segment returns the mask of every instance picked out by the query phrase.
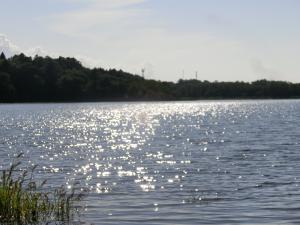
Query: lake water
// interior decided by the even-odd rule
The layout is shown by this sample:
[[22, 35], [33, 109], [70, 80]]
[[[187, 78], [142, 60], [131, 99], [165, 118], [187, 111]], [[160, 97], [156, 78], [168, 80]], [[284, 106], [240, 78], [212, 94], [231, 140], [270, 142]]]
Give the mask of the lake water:
[[35, 176], [48, 179], [48, 183], [54, 186], [71, 185], [76, 180], [90, 191], [84, 202], [87, 208], [80, 219], [87, 224], [173, 224], [300, 224], [300, 101], [294, 100], [276, 101], [210, 101], [176, 102], [124, 103], [37, 104], [0, 104], [0, 166], [6, 168], [14, 154], [24, 152], [23, 164], [39, 164], [39, 173]]

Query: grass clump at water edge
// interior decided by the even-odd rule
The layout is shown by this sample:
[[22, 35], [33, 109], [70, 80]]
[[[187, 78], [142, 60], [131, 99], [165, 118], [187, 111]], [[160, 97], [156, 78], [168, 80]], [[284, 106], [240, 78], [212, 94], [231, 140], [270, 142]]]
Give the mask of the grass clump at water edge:
[[66, 187], [62, 186], [51, 191], [47, 191], [43, 188], [46, 183], [46, 181], [41, 182], [40, 184], [33, 179], [33, 173], [36, 168], [36, 165], [30, 169], [24, 170], [23, 171], [18, 169], [21, 163], [20, 159], [23, 154], [19, 154], [8, 169], [2, 171], [0, 178], [0, 224], [34, 224], [54, 222], [70, 222], [79, 208], [74, 205], [83, 197], [83, 193], [76, 193], [76, 189], [72, 187], [71, 191], [67, 191]]

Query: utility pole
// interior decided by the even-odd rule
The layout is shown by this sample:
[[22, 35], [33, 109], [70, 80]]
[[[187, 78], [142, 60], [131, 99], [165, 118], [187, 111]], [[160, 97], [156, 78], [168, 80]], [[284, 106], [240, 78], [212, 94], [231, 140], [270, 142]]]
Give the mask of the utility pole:
[[197, 70], [195, 76], [196, 80], [198, 80], [198, 72]]
[[145, 70], [146, 72], [145, 68], [142, 68], [141, 73], [142, 71], [142, 77], [145, 78]]

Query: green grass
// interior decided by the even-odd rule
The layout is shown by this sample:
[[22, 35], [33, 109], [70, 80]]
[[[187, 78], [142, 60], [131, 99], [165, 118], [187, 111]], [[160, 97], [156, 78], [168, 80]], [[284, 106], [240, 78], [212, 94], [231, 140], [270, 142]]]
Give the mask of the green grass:
[[36, 224], [52, 222], [70, 222], [78, 209], [75, 205], [83, 196], [82, 192], [77, 195], [75, 188], [74, 188], [69, 191], [63, 185], [59, 188], [49, 191], [44, 188], [46, 181], [39, 183], [33, 180], [33, 173], [36, 168], [36, 166], [30, 169], [23, 171], [19, 169], [21, 155], [19, 155], [8, 169], [2, 171], [2, 174], [0, 178], [0, 224]]

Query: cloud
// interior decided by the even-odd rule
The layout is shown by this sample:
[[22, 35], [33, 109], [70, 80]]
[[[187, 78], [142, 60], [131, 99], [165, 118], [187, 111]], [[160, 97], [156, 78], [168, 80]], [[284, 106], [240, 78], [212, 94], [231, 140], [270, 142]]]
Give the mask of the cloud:
[[56, 55], [47, 51], [41, 47], [33, 47], [26, 49], [22, 49], [7, 38], [5, 35], [1, 34], [0, 35], [0, 52], [3, 52], [7, 57], [11, 57], [14, 55], [18, 54], [23, 53], [29, 56], [34, 56], [36, 55], [45, 57], [46, 56], [54, 56]]
[[102, 60], [89, 57], [90, 56], [80, 55], [76, 55], [75, 58], [81, 62], [83, 66], [87, 67], [88, 68], [103, 67], [104, 64]]
[[36, 55], [44, 57], [46, 56], [57, 57], [57, 54], [53, 53], [50, 53], [50, 52], [46, 50], [41, 47], [35, 47], [22, 51], [27, 55], [32, 56], [36, 56]]
[[[3, 52], [6, 56], [7, 57], [11, 57], [17, 54], [24, 53], [25, 55], [33, 57], [37, 55], [40, 56], [44, 57], [49, 56], [55, 58], [59, 57], [60, 55], [56, 53], [43, 49], [45, 48], [39, 47], [33, 47], [25, 49], [22, 49], [15, 44], [11, 41], [4, 35], [0, 33], [0, 53]], [[87, 56], [81, 55], [78, 55], [74, 56], [65, 56], [68, 57], [74, 57], [82, 63], [82, 65], [91, 68], [95, 67], [99, 67], [103, 64], [101, 60], [95, 59]]]
[[8, 57], [10, 57], [16, 54], [20, 53], [20, 48], [11, 42], [5, 35], [1, 34], [0, 35], [0, 52], [2, 52]]
[[7, 57], [11, 57], [17, 54], [23, 53], [28, 56], [36, 56], [36, 55], [45, 57], [46, 56], [56, 57], [57, 55], [46, 50], [41, 47], [32, 47], [25, 49], [20, 48], [19, 46], [15, 44], [6, 37], [5, 35], [1, 34], [0, 35], [0, 52], [3, 52]]
[[146, 12], [145, 10], [134, 8], [128, 7], [138, 5], [145, 2], [147, 0], [90, 0], [86, 1], [74, 0], [68, 0], [69, 2], [76, 3], [85, 3], [80, 9], [68, 11], [60, 14], [52, 15], [52, 29], [56, 32], [69, 36], [76, 36], [87, 37], [95, 32], [95, 31], [110, 28], [111, 25], [117, 22], [119, 23], [123, 23], [130, 19], [134, 18], [139, 15]]

